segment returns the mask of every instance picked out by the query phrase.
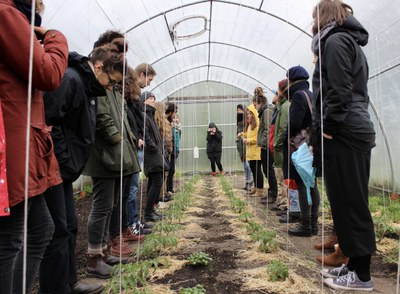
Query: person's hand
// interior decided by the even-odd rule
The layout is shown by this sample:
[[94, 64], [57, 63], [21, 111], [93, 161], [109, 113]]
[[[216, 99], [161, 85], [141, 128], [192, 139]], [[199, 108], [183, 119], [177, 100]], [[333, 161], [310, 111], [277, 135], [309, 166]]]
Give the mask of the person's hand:
[[323, 137], [328, 139], [332, 139], [334, 138], [330, 135], [323, 133]]
[[237, 136], [237, 138], [240, 138], [242, 135], [242, 133], [238, 133]]
[[212, 128], [212, 130], [215, 134], [216, 131], [216, 128]]
[[243, 143], [246, 144], [247, 144], [247, 139], [245, 138], [243, 138]]
[[47, 29], [43, 27], [34, 26], [34, 31], [36, 35], [39, 40], [42, 40], [47, 31]]
[[208, 132], [211, 132], [211, 128], [208, 128]]
[[144, 143], [145, 142], [141, 139], [139, 139], [138, 142], [138, 147], [141, 148], [143, 147]]

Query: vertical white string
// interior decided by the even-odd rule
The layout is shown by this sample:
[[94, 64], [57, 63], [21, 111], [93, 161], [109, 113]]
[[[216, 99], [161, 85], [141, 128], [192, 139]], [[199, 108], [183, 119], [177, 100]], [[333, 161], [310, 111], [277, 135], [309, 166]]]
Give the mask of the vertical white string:
[[25, 156], [25, 163], [24, 196], [24, 221], [23, 244], [23, 270], [22, 274], [23, 276], [22, 282], [23, 284], [22, 291], [24, 294], [26, 293], [26, 289], [27, 255], [27, 242], [28, 220], [28, 198], [29, 176], [29, 162], [30, 158], [29, 154], [30, 144], [30, 129], [31, 113], [32, 91], [32, 85], [33, 71], [34, 37], [34, 26], [35, 20], [36, 2], [32, 1], [31, 21], [30, 42], [29, 71], [28, 84], [27, 115], [26, 135]]

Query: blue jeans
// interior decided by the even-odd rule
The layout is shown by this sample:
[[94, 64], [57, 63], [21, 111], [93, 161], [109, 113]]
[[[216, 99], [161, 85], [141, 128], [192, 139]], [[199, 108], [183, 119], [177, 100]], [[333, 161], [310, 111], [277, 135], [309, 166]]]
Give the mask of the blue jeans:
[[243, 162], [244, 172], [245, 170], [246, 183], [251, 183], [252, 181], [252, 175], [250, 166], [248, 161], [244, 160]]
[[[137, 194], [139, 189], [139, 179], [140, 173], [136, 173], [132, 175], [132, 176], [130, 184], [130, 188], [129, 195], [127, 203], [127, 225], [130, 226], [138, 221], [139, 221], [138, 214], [137, 198]], [[139, 149], [138, 152], [138, 157], [139, 163], [142, 169], [143, 163], [143, 159], [144, 153], [143, 149]]]
[[[23, 275], [23, 250], [22, 250], [24, 226], [24, 201], [11, 208], [10, 216], [0, 218], [0, 294], [18, 293], [22, 293]], [[28, 199], [27, 255], [26, 282], [26, 293], [31, 293], [33, 284], [41, 262], [44, 252], [52, 237], [54, 230], [54, 225], [43, 196], [42, 194]]]
[[137, 198], [137, 194], [139, 187], [139, 177], [140, 173], [136, 173], [132, 175], [130, 186], [129, 196], [127, 204], [128, 209], [127, 216], [127, 222], [128, 226], [130, 226], [138, 221]]

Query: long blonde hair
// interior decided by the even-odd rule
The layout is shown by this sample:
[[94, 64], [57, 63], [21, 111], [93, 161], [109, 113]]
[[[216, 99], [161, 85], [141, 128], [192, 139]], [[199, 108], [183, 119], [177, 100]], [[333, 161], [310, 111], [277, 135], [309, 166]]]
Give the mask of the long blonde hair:
[[156, 109], [154, 117], [154, 119], [160, 131], [162, 138], [165, 138], [165, 133], [168, 129], [168, 121], [165, 115], [165, 104], [162, 102], [156, 102], [155, 105], [155, 109]]

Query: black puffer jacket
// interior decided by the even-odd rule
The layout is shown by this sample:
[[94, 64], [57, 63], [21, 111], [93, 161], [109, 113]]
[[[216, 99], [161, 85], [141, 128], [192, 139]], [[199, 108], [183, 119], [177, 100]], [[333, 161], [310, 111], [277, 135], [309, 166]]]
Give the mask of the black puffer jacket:
[[159, 129], [154, 120], [154, 115], [156, 110], [153, 106], [145, 105], [145, 111], [143, 113], [145, 120], [145, 131], [144, 142], [145, 140], [144, 149], [144, 172], [147, 177], [149, 173], [158, 172], [162, 172], [166, 168], [164, 159], [163, 154], [163, 146], [162, 139], [160, 134]]
[[343, 24], [332, 29], [326, 37], [321, 40], [321, 59], [317, 62], [313, 76], [314, 104], [314, 128], [313, 141], [315, 160], [314, 165], [319, 167], [321, 162], [320, 147], [321, 125], [320, 102], [320, 75], [319, 68], [321, 62], [322, 74], [322, 80], [324, 133], [331, 135], [335, 139], [340, 140], [354, 150], [361, 152], [368, 152], [375, 144], [375, 131], [368, 112], [369, 98], [367, 86], [369, 70], [366, 58], [361, 48], [368, 43], [368, 33], [362, 25], [353, 16], [349, 16]]
[[216, 128], [216, 133], [213, 135], [209, 134], [212, 132], [207, 131], [207, 149], [206, 149], [208, 156], [211, 154], [217, 153], [221, 153], [222, 151], [222, 140], [223, 136], [221, 131], [216, 127], [215, 123], [211, 122], [209, 125], [209, 128]]
[[105, 89], [100, 85], [95, 76], [88, 63], [88, 58], [80, 55], [75, 52], [70, 52], [68, 60], [68, 67], [63, 77], [62, 83], [56, 91], [44, 93], [46, 123], [53, 126], [51, 134], [54, 144], [54, 150], [59, 164], [62, 177], [64, 180], [73, 181], [77, 179], [81, 173], [88, 159], [90, 149], [95, 140], [97, 96], [106, 96]]

